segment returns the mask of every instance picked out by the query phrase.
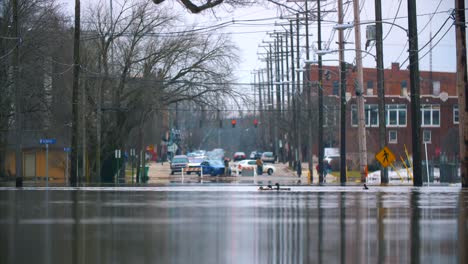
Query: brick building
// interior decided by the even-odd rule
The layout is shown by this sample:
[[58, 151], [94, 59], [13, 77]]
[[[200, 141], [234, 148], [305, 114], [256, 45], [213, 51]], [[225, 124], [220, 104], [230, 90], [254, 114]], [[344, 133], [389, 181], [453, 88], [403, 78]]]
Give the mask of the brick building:
[[[458, 154], [458, 100], [456, 90], [456, 73], [420, 71], [421, 117], [421, 135], [423, 142], [427, 142], [428, 159], [438, 158], [442, 154], [454, 159]], [[386, 134], [387, 146], [398, 156], [405, 157], [404, 146], [412, 153], [411, 129], [411, 112], [409, 71], [401, 69], [398, 63], [393, 63], [391, 69], [384, 69], [384, 82], [386, 111]], [[324, 112], [324, 126], [328, 128], [330, 133], [325, 133], [325, 147], [339, 147], [340, 101], [339, 66], [323, 66], [323, 85], [326, 108]], [[368, 158], [371, 163], [374, 159], [375, 153], [379, 151], [379, 130], [377, 80], [377, 72], [375, 68], [364, 68], [364, 78], [363, 89], [365, 101], [365, 112]], [[348, 159], [356, 159], [358, 154], [357, 133], [357, 108], [355, 92], [355, 85], [356, 73], [352, 68], [348, 68], [346, 74], [347, 79], [346, 90], [346, 124], [347, 154]], [[318, 80], [318, 65], [312, 65], [310, 74], [311, 82]], [[420, 148], [424, 156], [424, 143]]]

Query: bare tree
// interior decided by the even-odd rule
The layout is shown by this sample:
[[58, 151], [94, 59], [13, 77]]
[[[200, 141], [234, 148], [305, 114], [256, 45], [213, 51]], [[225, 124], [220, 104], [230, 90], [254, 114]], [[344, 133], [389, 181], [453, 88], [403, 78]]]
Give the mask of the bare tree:
[[64, 75], [69, 67], [65, 62], [59, 66], [59, 57], [63, 58], [64, 43], [67, 39], [67, 35], [64, 17], [59, 12], [54, 0], [36, 0], [26, 1], [18, 1], [18, 22], [19, 39], [15, 37], [12, 31], [12, 10], [11, 1], [5, 1], [0, 20], [0, 84], [0, 120], [0, 175], [10, 174], [5, 169], [5, 159], [8, 148], [8, 144], [14, 134], [11, 129], [16, 125], [13, 114], [16, 109], [16, 105], [13, 99], [14, 94], [11, 68], [12, 62], [12, 52], [16, 44], [19, 43], [19, 68], [18, 72], [19, 78], [18, 86], [21, 93], [21, 115], [23, 116], [21, 124], [26, 130], [22, 138], [26, 148], [38, 144], [38, 140], [42, 135], [57, 133], [56, 123], [60, 122], [54, 112], [54, 91], [53, 87], [59, 76]]
[[[248, 0], [200, 0], [196, 1], [184, 0], [179, 0], [180, 4], [193, 13], [199, 13], [205, 10], [211, 9], [221, 5], [223, 4], [235, 7], [238, 6], [243, 6], [251, 4], [255, 2], [256, 1]], [[152, 2], [156, 4], [160, 4], [166, 1], [167, 0], [152, 0]]]
[[125, 2], [117, 12], [114, 19], [110, 19], [102, 3], [92, 7], [88, 19], [92, 25], [87, 32], [86, 57], [83, 68], [88, 77], [94, 80], [91, 85], [98, 88], [97, 98], [89, 98], [94, 113], [87, 114], [96, 118], [96, 126], [100, 123], [98, 116], [99, 109], [112, 110], [102, 115], [103, 139], [101, 143], [103, 159], [109, 157], [115, 148], [124, 146], [130, 139], [128, 137], [134, 130], [138, 131], [139, 148], [143, 149], [143, 127], [148, 120], [165, 112], [171, 104], [191, 101], [195, 105], [213, 105], [213, 98], [243, 98], [231, 87], [232, 78], [231, 73], [236, 61], [236, 48], [225, 35], [211, 36], [197, 35], [189, 29], [177, 33], [171, 32], [174, 25], [179, 22], [177, 17], [166, 13], [148, 2]]

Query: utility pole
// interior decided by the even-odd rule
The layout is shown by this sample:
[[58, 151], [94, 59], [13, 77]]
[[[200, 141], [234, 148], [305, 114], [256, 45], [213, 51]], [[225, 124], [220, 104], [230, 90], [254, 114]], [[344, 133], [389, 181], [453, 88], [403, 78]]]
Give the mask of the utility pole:
[[416, 13], [416, 0], [408, 0], [408, 6], [409, 48], [409, 60], [411, 101], [411, 115], [412, 137], [413, 163], [414, 186], [422, 186], [421, 153], [421, 147], [422, 143], [420, 133], [421, 135], [420, 91], [419, 68], [418, 43], [417, 18]]
[[[260, 119], [263, 124], [263, 103], [262, 98], [263, 100], [262, 94], [263, 84], [264, 86], [263, 77], [263, 70], [261, 69], [259, 69], [258, 74], [258, 84], [259, 102], [259, 121]], [[261, 147], [262, 149], [264, 145], [263, 143], [265, 142], [261, 141]], [[260, 128], [256, 128], [262, 131], [264, 131], [261, 125]], [[257, 135], [265, 135], [262, 133], [257, 133]], [[264, 138], [263, 136], [260, 138]]]
[[[297, 171], [300, 172], [302, 171], [302, 162], [303, 158], [302, 151], [302, 144], [301, 121], [301, 99], [302, 97], [298, 95], [301, 93], [300, 73], [298, 70], [297, 75], [296, 91], [297, 95], [297, 106], [296, 129], [296, 138], [297, 144], [296, 148], [298, 153], [297, 154], [298, 158]], [[296, 59], [296, 69], [300, 69], [300, 41], [299, 34], [300, 36], [299, 18], [299, 14], [296, 14], [296, 50], [297, 54]]]
[[22, 143], [22, 113], [21, 100], [22, 98], [21, 87], [19, 84], [19, 47], [21, 43], [21, 38], [19, 34], [18, 4], [18, 0], [13, 0], [12, 4], [13, 6], [13, 31], [14, 35], [15, 45], [12, 64], [13, 64], [13, 73], [15, 93], [15, 110], [16, 148], [15, 152], [16, 172], [16, 187], [23, 187], [23, 166]]
[[81, 115], [82, 143], [82, 179], [86, 181], [86, 175], [87, 171], [86, 167], [87, 161], [86, 163], [87, 146], [86, 148], [87, 143], [86, 138], [86, 90], [84, 84], [81, 89]]
[[456, 33], [457, 67], [457, 88], [459, 107], [459, 134], [460, 154], [462, 187], [468, 188], [468, 145], [468, 99], [467, 95], [468, 91], [467, 61], [466, 44], [466, 31], [465, 8], [464, 0], [455, 0], [455, 15]]
[[357, 69], [356, 92], [357, 101], [358, 121], [358, 133], [359, 155], [360, 168], [361, 178], [361, 182], [366, 182], [367, 156], [366, 138], [365, 121], [365, 114], [363, 92], [363, 76], [362, 55], [361, 42], [360, 17], [359, 0], [353, 0], [354, 8], [354, 19], [355, 31], [356, 65]]
[[79, 51], [80, 47], [80, 0], [75, 0], [75, 17], [74, 40], [74, 52], [73, 57], [74, 61], [73, 70], [72, 102], [72, 138], [71, 161], [71, 169], [70, 182], [71, 186], [76, 186], [78, 181], [78, 171], [77, 173], [78, 166], [77, 162], [78, 158], [78, 148], [79, 131], [78, 127], [79, 119], [79, 83], [80, 61], [80, 55]]
[[280, 68], [281, 74], [280, 72], [281, 84], [281, 118], [285, 117], [284, 116], [285, 102], [285, 94], [284, 75], [284, 54], [283, 45], [283, 36], [281, 36], [279, 37], [280, 49]]
[[[311, 105], [310, 70], [310, 64], [306, 64], [306, 70], [304, 73], [304, 80], [306, 84], [307, 90], [306, 94], [307, 98], [307, 129], [308, 133], [307, 134], [308, 140], [307, 155], [308, 165], [310, 177], [310, 182], [313, 183], [313, 162], [312, 139], [312, 124], [311, 120], [312, 118]], [[306, 60], [310, 60], [309, 30], [309, 19], [308, 15], [309, 11], [308, 6], [308, 0], [305, 0], [305, 19], [306, 29], [305, 27], [306, 35]]]
[[281, 110], [281, 106], [280, 81], [279, 77], [280, 73], [279, 56], [278, 57], [279, 51], [279, 34], [277, 34], [275, 40], [275, 59], [276, 79], [275, 77], [276, 85], [276, 110], [274, 113], [275, 117], [274, 132], [274, 138], [275, 142], [274, 143], [275, 153], [276, 157], [279, 157], [279, 122]]
[[[292, 120], [292, 129], [290, 135], [290, 140], [292, 147], [290, 147], [290, 160], [289, 167], [295, 168], [297, 160], [296, 152], [292, 153], [297, 147], [296, 128], [297, 130], [296, 123], [296, 117], [295, 113], [296, 107], [295, 96], [296, 98], [295, 91], [295, 78], [294, 55], [294, 43], [293, 26], [293, 22], [294, 21], [290, 20], [290, 33], [291, 61], [291, 79], [292, 83], [291, 90], [291, 96], [289, 93], [289, 81], [288, 84], [288, 109], [290, 114], [290, 120]], [[288, 82], [289, 80], [289, 73], [288, 75]], [[292, 102], [289, 104], [291, 98]]]
[[[319, 115], [318, 119], [319, 123], [318, 132], [318, 152], [319, 182], [320, 184], [324, 182], [324, 176], [323, 172], [324, 170], [323, 163], [324, 155], [323, 132], [323, 88], [322, 84], [323, 78], [322, 61], [322, 57], [320, 54], [318, 57], [318, 66], [319, 70], [318, 79], [319, 77], [318, 84], [318, 115]], [[318, 19], [317, 17], [318, 25], [318, 49], [322, 51], [321, 30], [321, 13], [320, 0], [317, 0], [317, 9]], [[312, 112], [311, 115], [312, 117]]]
[[[278, 127], [280, 123], [284, 125], [285, 109], [285, 93], [284, 72], [284, 59], [283, 40], [283, 36], [280, 36], [279, 41], [280, 39], [280, 48], [281, 76], [281, 108], [280, 117], [278, 120]], [[281, 146], [279, 146], [279, 149], [280, 153], [278, 153], [279, 161], [283, 162], [284, 160], [284, 130], [284, 126], [281, 126], [281, 131], [279, 131], [279, 142], [282, 142]]]
[[[376, 29], [376, 49], [377, 71], [377, 84], [379, 104], [378, 103], [379, 119], [379, 137], [380, 149], [383, 149], [386, 145], [387, 141], [386, 136], [385, 100], [384, 79], [383, 51], [382, 28], [382, 19], [381, 0], [375, 0], [375, 7]], [[388, 173], [386, 168], [382, 167], [381, 172], [381, 184], [389, 184]]]
[[[344, 184], [346, 181], [346, 124], [346, 64], [344, 60], [344, 34], [343, 29], [340, 29], [338, 33], [339, 43], [339, 52], [340, 74], [340, 183]], [[343, 9], [343, 0], [338, 0], [338, 24], [343, 24], [343, 16], [344, 18]]]
[[273, 111], [273, 98], [274, 100], [273, 93], [273, 57], [271, 44], [269, 44], [269, 57], [268, 61], [267, 59], [268, 83], [268, 103], [269, 115], [268, 113], [269, 119], [269, 135], [270, 135], [268, 144], [269, 148], [272, 145], [270, 145], [274, 139], [272, 125], [273, 121], [274, 122], [272, 117]]

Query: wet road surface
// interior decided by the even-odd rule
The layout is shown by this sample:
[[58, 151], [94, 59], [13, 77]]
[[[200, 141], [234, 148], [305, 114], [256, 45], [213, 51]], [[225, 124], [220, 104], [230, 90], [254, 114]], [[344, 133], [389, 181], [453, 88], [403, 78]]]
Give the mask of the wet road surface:
[[468, 214], [468, 191], [457, 187], [372, 187], [369, 191], [356, 186], [340, 187], [325, 187], [291, 186], [292, 191], [258, 191], [256, 186], [209, 185], [126, 188], [45, 188], [0, 188], [0, 263], [467, 263]]

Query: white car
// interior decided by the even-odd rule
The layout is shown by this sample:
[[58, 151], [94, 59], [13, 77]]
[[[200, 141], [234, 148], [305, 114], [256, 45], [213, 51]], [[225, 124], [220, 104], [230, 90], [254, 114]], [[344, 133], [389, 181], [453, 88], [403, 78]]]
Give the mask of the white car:
[[[252, 168], [256, 171], [257, 169], [256, 160], [252, 160], [248, 159], [249, 160], [243, 160], [233, 164], [233, 166], [231, 166], [231, 170], [234, 175], [237, 171], [241, 174], [243, 169], [247, 167]], [[273, 165], [265, 164], [264, 162], [263, 169], [263, 173], [267, 173], [269, 175], [273, 175], [271, 174], [275, 173], [276, 169]]]

